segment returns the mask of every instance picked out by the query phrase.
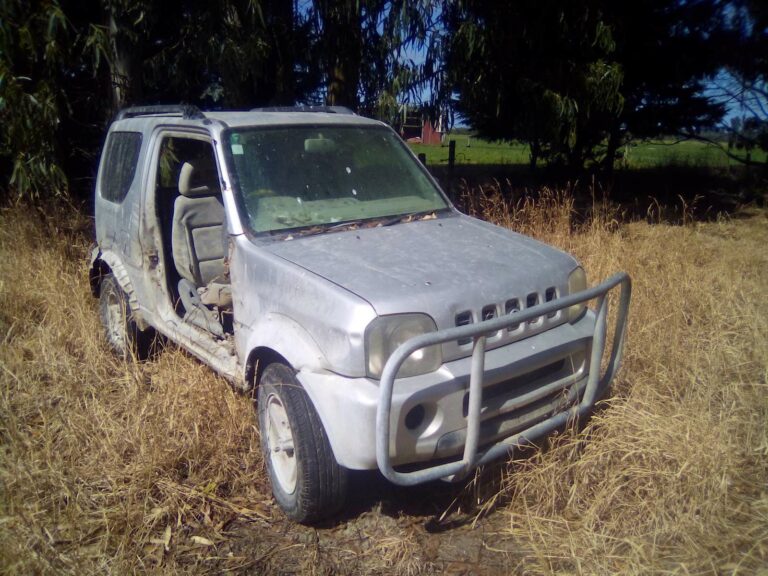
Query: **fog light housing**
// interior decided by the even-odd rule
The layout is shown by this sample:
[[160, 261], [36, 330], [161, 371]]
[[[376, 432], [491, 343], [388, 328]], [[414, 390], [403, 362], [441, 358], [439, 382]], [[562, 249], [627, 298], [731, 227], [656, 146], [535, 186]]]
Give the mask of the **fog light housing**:
[[410, 409], [406, 415], [404, 421], [406, 428], [410, 430], [414, 430], [421, 426], [424, 421], [426, 414], [425, 408], [423, 404], [418, 404]]

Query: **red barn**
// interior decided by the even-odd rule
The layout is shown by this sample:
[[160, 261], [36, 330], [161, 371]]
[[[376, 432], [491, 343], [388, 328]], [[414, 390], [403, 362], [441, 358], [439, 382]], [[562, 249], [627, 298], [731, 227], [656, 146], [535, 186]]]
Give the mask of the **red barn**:
[[441, 145], [445, 133], [443, 119], [440, 118], [436, 127], [433, 123], [427, 116], [418, 111], [406, 106], [402, 106], [402, 122], [400, 126], [400, 134], [403, 139], [409, 142], [418, 142], [431, 145]]

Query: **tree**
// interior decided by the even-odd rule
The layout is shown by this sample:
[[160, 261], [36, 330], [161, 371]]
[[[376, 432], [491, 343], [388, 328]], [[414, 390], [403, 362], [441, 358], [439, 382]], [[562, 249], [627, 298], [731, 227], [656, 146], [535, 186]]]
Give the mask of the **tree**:
[[[66, 193], [68, 180], [65, 174], [68, 168], [79, 164], [83, 142], [94, 136], [89, 124], [94, 102], [99, 100], [102, 88], [91, 72], [95, 64], [85, 54], [88, 48], [78, 20], [80, 11], [68, 15], [57, 0], [50, 0], [32, 3], [19, 0], [7, 0], [0, 4], [0, 157], [3, 161], [3, 172], [8, 175], [8, 185], [16, 191], [17, 196], [40, 196]], [[71, 130], [83, 139], [75, 144], [67, 139], [65, 130]], [[79, 5], [81, 11], [93, 10], [93, 5], [85, 1]]]
[[453, 0], [444, 8], [446, 36], [443, 47], [447, 88], [436, 93], [443, 98], [454, 92], [458, 97], [457, 108], [481, 134], [492, 138], [519, 139], [530, 144], [532, 166], [540, 156], [580, 169], [586, 162], [601, 162], [610, 169], [619, 146], [629, 138], [644, 138], [691, 131], [716, 124], [723, 115], [724, 107], [703, 94], [707, 81], [715, 75], [725, 60], [718, 44], [726, 38], [725, 16], [729, 5], [721, 0], [640, 0], [636, 2], [543, 0], [488, 4], [479, 0]]
[[439, 25], [440, 2], [433, 0], [414, 2], [406, 0], [315, 0], [310, 12], [314, 32], [313, 51], [317, 56], [315, 67], [322, 72], [323, 80], [320, 84], [321, 96], [326, 104], [347, 106], [365, 114], [392, 120], [403, 102], [419, 98], [424, 75], [423, 70], [424, 63], [417, 63], [413, 55], [423, 51]]
[[616, 150], [630, 138], [650, 138], [667, 135], [690, 134], [715, 125], [722, 117], [725, 111], [724, 106], [708, 97], [704, 92], [708, 82], [715, 75], [722, 64], [726, 37], [723, 3], [718, 0], [643, 0], [635, 2], [605, 2], [604, 6], [606, 21], [613, 31], [617, 43], [613, 58], [622, 66], [623, 74], [621, 89], [626, 104], [612, 124], [605, 157], [605, 166], [612, 167]]
[[64, 193], [75, 178], [85, 195], [90, 191], [104, 128], [114, 112], [122, 106], [180, 101], [232, 107], [294, 103], [316, 90], [319, 77], [308, 74], [309, 35], [308, 23], [294, 14], [294, 3], [277, 0], [230, 0], [214, 4], [197, 0], [136, 0], [43, 0], [39, 2], [7, 1], [0, 4], [0, 164], [17, 196], [36, 196]]
[[124, 0], [108, 0], [105, 5], [109, 20], [109, 40], [106, 51], [111, 53], [112, 75], [116, 93], [116, 108], [131, 104], [164, 101], [206, 102], [215, 105], [237, 108], [252, 106], [293, 104], [297, 98], [302, 98], [315, 87], [297, 79], [296, 68], [301, 68], [301, 60], [308, 52], [308, 25], [296, 17], [293, 3], [276, 0], [228, 0], [214, 3], [191, 0], [128, 2]]
[[[714, 80], [709, 93], [711, 97], [729, 107], [736, 117], [732, 117], [730, 122], [721, 124], [721, 128], [729, 134], [729, 140], [726, 152], [730, 157], [746, 164], [754, 164], [750, 151], [758, 148], [768, 152], [768, 6], [763, 2], [752, 0], [737, 0], [730, 5], [726, 20], [730, 34], [724, 67]], [[746, 157], [732, 152], [733, 147], [747, 150]]]
[[502, 3], [488, 3], [477, 0], [459, 0], [444, 9], [446, 41], [444, 45], [446, 81], [458, 97], [456, 107], [483, 136], [495, 139], [519, 139], [530, 144], [532, 167], [541, 156], [577, 168], [582, 167], [622, 109], [623, 97], [620, 91], [622, 70], [611, 57], [615, 49], [611, 28], [606, 25], [599, 3], [589, 1], [577, 3], [549, 0]]

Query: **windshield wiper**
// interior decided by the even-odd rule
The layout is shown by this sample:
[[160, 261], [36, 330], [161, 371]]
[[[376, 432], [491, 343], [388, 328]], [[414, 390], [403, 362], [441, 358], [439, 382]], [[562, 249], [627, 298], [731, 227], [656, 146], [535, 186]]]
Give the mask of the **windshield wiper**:
[[420, 220], [427, 220], [439, 218], [436, 210], [431, 210], [422, 212], [387, 217], [360, 219], [334, 223], [328, 223], [315, 225], [302, 229], [293, 231], [288, 237], [291, 238], [299, 236], [304, 237], [327, 233], [370, 228], [391, 226], [400, 223], [405, 223]]
[[331, 223], [322, 225], [322, 231], [327, 232], [334, 232], [359, 229], [372, 228], [383, 226], [387, 226], [401, 221], [406, 216], [398, 216], [394, 217], [389, 217], [369, 218], [353, 220], [336, 223]]
[[301, 237], [316, 235], [331, 232], [336, 232], [351, 229], [367, 221], [365, 220], [354, 220], [352, 221], [348, 221], [336, 223], [330, 223], [314, 225], [300, 230], [295, 231], [291, 234], [294, 236], [303, 236]]
[[381, 226], [390, 226], [399, 223], [406, 223], [421, 220], [429, 220], [438, 218], [438, 211], [434, 210], [418, 212], [415, 213], [402, 215], [391, 218], [381, 223]]

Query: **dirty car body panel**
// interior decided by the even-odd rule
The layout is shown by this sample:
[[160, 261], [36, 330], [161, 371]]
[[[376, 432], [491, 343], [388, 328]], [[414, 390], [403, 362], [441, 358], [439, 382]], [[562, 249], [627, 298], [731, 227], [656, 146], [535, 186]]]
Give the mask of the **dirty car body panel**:
[[[445, 477], [461, 478], [480, 465], [589, 411], [608, 388], [621, 360], [630, 290], [629, 278], [623, 273], [588, 290], [579, 264], [569, 255], [530, 238], [460, 214], [402, 142], [382, 123], [352, 115], [329, 112], [176, 112], [158, 109], [155, 113], [126, 114], [111, 125], [96, 190], [96, 248], [91, 262], [95, 295], [102, 271], [111, 270], [124, 290], [141, 325], [154, 328], [245, 389], [259, 385], [260, 363], [279, 359], [291, 367], [318, 414], [337, 462], [346, 469], [378, 469], [394, 483], [412, 484]], [[232, 300], [199, 306], [195, 291], [185, 300], [174, 260], [177, 248], [168, 231], [178, 224], [178, 197], [211, 195], [215, 187], [223, 213], [225, 278], [218, 280]], [[167, 164], [186, 150], [190, 157], [207, 146], [212, 153], [215, 179], [204, 186], [182, 185], [183, 162]], [[613, 326], [608, 326], [608, 293], [621, 292]], [[127, 185], [131, 170], [114, 163], [119, 151], [131, 157], [135, 175]], [[111, 193], [109, 174], [122, 175], [120, 194]], [[215, 331], [206, 330], [200, 318], [222, 322]], [[195, 286], [203, 296], [208, 286]]]

